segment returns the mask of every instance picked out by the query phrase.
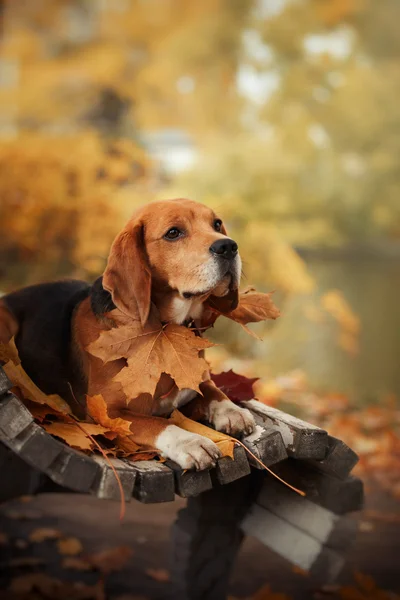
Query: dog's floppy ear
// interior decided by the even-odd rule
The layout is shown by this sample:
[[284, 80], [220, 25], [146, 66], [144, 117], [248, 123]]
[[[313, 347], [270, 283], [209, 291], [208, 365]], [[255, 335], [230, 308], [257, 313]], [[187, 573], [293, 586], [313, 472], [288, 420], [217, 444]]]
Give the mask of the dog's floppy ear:
[[103, 287], [111, 293], [112, 299], [117, 308], [129, 316], [136, 319], [139, 317], [142, 325], [146, 324], [149, 315], [151, 300], [151, 273], [147, 260], [144, 239], [144, 225], [140, 222], [134, 222], [129, 224], [117, 237], [113, 242], [105, 271], [103, 277]]

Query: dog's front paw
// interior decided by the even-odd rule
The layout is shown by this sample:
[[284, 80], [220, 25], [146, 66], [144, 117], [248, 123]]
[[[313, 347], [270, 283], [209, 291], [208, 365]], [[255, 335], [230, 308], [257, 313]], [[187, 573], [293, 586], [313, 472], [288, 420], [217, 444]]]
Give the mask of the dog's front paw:
[[252, 433], [255, 429], [255, 422], [253, 417], [249, 410], [240, 407], [236, 405], [230, 400], [217, 401], [212, 401], [210, 404], [209, 420], [217, 430], [232, 435], [244, 434], [247, 435]]
[[221, 457], [221, 452], [215, 443], [203, 436], [186, 431], [174, 425], [169, 425], [158, 437], [155, 442], [157, 449], [161, 451], [164, 456], [176, 462], [183, 469], [191, 469], [202, 470], [211, 468], [215, 466], [217, 459]]

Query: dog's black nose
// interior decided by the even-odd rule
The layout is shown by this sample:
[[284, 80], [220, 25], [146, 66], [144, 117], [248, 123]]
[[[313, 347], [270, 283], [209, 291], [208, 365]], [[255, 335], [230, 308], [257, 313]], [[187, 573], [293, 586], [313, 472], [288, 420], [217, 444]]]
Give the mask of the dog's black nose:
[[209, 249], [211, 253], [212, 253], [230, 260], [234, 258], [238, 251], [238, 247], [237, 243], [233, 240], [228, 238], [229, 239], [221, 239], [216, 241], [211, 245]]

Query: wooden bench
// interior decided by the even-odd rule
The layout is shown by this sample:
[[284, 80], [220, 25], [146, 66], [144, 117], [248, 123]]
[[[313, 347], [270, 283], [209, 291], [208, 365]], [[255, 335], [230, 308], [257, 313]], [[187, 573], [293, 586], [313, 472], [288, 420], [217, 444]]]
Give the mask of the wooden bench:
[[[134, 499], [146, 503], [171, 502], [176, 494], [189, 500], [172, 527], [171, 544], [171, 572], [174, 598], [185, 600], [223, 600], [226, 596], [230, 571], [244, 535], [251, 535], [295, 565], [308, 571], [317, 582], [332, 582], [343, 567], [345, 553], [356, 534], [356, 522], [347, 515], [362, 508], [363, 501], [363, 485], [359, 479], [349, 475], [359, 458], [345, 443], [314, 426], [283, 412], [253, 400], [243, 403], [255, 416], [257, 427], [256, 432], [242, 440], [248, 449], [284, 479], [307, 493], [304, 498], [286, 487], [264, 470], [239, 445], [235, 449], [235, 460], [226, 457], [219, 460], [215, 470], [199, 472], [184, 472], [173, 462], [111, 460], [120, 477], [126, 501]], [[63, 444], [35, 423], [31, 414], [20, 400], [10, 391], [11, 384], [0, 366], [0, 457], [1, 479], [0, 502], [20, 495], [59, 491], [92, 494], [100, 498], [118, 500], [120, 493], [113, 471], [101, 456], [90, 457]]]

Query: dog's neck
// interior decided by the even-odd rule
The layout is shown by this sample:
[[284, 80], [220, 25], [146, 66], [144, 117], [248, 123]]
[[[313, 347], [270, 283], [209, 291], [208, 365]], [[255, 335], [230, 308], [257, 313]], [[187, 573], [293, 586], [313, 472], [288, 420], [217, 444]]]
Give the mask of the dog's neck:
[[203, 311], [203, 304], [204, 298], [192, 296], [191, 298], [183, 298], [177, 291], [170, 288], [157, 286], [152, 292], [152, 300], [156, 306], [160, 314], [161, 321], [166, 322], [175, 323], [181, 325], [201, 318]]
[[[203, 310], [203, 301], [200, 297], [182, 298], [176, 290], [168, 289], [163, 289], [158, 292], [154, 291], [152, 295], [152, 300], [159, 311], [161, 321], [185, 325], [194, 320], [195, 321], [201, 318]], [[91, 295], [91, 308], [96, 317], [101, 318], [107, 313], [116, 308], [110, 293], [102, 287], [102, 277], [99, 277], [92, 286]]]

